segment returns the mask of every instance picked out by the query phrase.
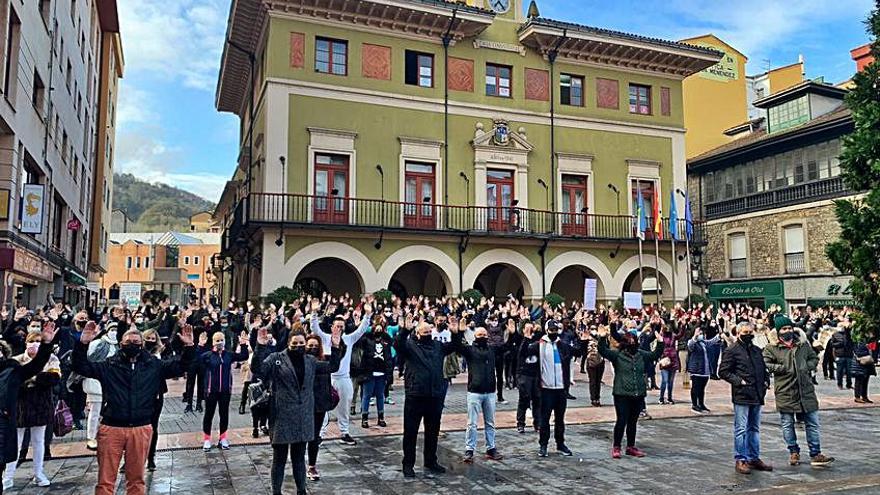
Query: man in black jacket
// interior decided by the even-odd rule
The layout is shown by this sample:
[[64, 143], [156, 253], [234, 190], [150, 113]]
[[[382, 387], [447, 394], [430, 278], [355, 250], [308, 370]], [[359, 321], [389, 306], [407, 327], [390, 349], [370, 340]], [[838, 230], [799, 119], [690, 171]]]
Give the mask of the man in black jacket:
[[844, 380], [844, 375], [846, 378], [846, 389], [852, 389], [852, 379], [851, 370], [853, 362], [854, 346], [851, 336], [851, 330], [847, 322], [839, 322], [836, 330], [829, 341], [835, 358], [835, 365], [837, 373], [837, 384], [839, 389], [843, 390]]
[[397, 336], [395, 344], [397, 355], [406, 360], [403, 447], [403, 473], [406, 478], [414, 478], [415, 453], [418, 431], [423, 419], [425, 424], [424, 441], [424, 467], [429, 471], [436, 474], [446, 473], [446, 469], [437, 462], [437, 446], [442, 412], [448, 385], [443, 373], [443, 365], [446, 356], [454, 352], [461, 338], [458, 327], [450, 328], [452, 335], [452, 343], [442, 343], [433, 339], [431, 326], [423, 320], [418, 323], [415, 337], [409, 338], [413, 327], [411, 317], [407, 317], [406, 323]]
[[[460, 339], [456, 339], [457, 344], [456, 351], [468, 361], [467, 402], [468, 420], [465, 438], [466, 448], [463, 461], [467, 463], [473, 462], [477, 439], [477, 422], [481, 413], [483, 417], [486, 443], [486, 459], [501, 460], [502, 456], [498, 451], [495, 444], [496, 374], [495, 364], [499, 358], [496, 354], [496, 350], [488, 345], [488, 331], [483, 327], [477, 327], [474, 332], [474, 340], [473, 345], [464, 345]], [[464, 317], [459, 323], [459, 332], [463, 332], [467, 326]]]
[[540, 430], [540, 394], [539, 361], [537, 355], [528, 355], [528, 349], [531, 344], [537, 342], [543, 334], [539, 332], [533, 332], [535, 325], [531, 322], [526, 322], [522, 329], [522, 341], [517, 351], [518, 367], [518, 374], [517, 385], [519, 396], [516, 415], [517, 431], [521, 434], [525, 434], [525, 413], [530, 407], [532, 411], [533, 427], [536, 432]]
[[752, 470], [765, 471], [772, 471], [773, 467], [760, 460], [760, 430], [761, 412], [769, 382], [769, 378], [761, 349], [753, 345], [754, 327], [752, 323], [742, 322], [736, 326], [737, 341], [723, 353], [719, 370], [719, 377], [731, 384], [732, 401], [734, 406], [734, 418], [735, 470], [741, 474], [750, 474]]
[[122, 336], [120, 350], [117, 354], [101, 363], [91, 363], [87, 357], [88, 344], [97, 337], [97, 325], [91, 320], [85, 326], [79, 343], [75, 346], [72, 363], [73, 370], [83, 376], [98, 380], [102, 386], [104, 405], [102, 409], [101, 425], [97, 436], [98, 480], [96, 495], [113, 495], [120, 461], [124, 450], [125, 457], [126, 491], [130, 494], [141, 494], [145, 493], [144, 468], [152, 433], [151, 421], [154, 412], [155, 400], [166, 379], [181, 376], [187, 369], [194, 356], [192, 326], [186, 325], [179, 335], [184, 350], [180, 357], [163, 360], [154, 357], [144, 350], [142, 334], [137, 330], [129, 330]]

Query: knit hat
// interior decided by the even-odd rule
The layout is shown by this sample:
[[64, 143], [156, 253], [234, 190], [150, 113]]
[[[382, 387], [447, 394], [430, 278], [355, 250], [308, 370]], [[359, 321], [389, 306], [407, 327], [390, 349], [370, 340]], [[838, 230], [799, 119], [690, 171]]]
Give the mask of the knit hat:
[[784, 315], [780, 314], [775, 316], [774, 323], [774, 329], [778, 330], [784, 327], [792, 327], [793, 323], [791, 319]]

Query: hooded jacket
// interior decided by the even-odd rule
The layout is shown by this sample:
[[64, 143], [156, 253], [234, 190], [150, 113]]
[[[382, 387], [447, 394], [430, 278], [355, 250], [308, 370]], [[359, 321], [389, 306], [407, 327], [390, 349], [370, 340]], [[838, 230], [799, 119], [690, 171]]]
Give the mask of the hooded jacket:
[[790, 348], [778, 338], [763, 349], [763, 356], [768, 373], [774, 376], [774, 387], [777, 411], [784, 413], [814, 412], [819, 408], [817, 397], [813, 383], [811, 373], [816, 370], [819, 360], [817, 355], [807, 340], [805, 333], [800, 329], [796, 329], [797, 339]]

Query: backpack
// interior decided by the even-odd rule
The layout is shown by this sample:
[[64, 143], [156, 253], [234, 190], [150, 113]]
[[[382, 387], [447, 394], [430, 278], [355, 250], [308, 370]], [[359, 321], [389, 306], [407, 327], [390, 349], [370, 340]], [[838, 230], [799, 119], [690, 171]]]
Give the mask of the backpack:
[[73, 431], [73, 420], [71, 411], [64, 400], [59, 400], [59, 401], [55, 409], [53, 425], [53, 432], [55, 437], [62, 437]]

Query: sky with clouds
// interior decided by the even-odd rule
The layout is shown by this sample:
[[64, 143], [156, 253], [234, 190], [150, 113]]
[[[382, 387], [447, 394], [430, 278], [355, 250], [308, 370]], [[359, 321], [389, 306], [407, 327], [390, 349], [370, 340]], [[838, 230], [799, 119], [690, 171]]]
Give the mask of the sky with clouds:
[[[231, 0], [118, 0], [126, 67], [120, 93], [117, 134], [117, 171], [132, 173], [146, 181], [167, 183], [216, 201], [235, 167], [238, 145], [238, 117], [214, 110], [214, 94]], [[855, 68], [848, 51], [868, 41], [862, 22], [874, 2], [870, 0], [740, 0], [736, 2], [688, 0], [651, 1], [647, 0], [538, 0], [541, 16], [669, 39], [681, 39], [711, 32], [749, 56], [748, 74], [764, 71], [768, 65], [779, 66], [796, 62], [799, 54], [805, 57], [808, 78], [823, 76], [832, 83], [848, 79]]]

